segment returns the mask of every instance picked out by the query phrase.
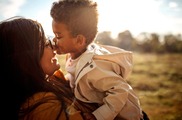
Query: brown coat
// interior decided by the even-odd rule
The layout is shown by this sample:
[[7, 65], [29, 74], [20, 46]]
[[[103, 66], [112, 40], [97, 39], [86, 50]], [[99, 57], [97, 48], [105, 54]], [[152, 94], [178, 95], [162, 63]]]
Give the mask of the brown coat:
[[[82, 102], [78, 100], [73, 96], [70, 95], [70, 97], [64, 97], [64, 101], [67, 107], [67, 109], [65, 113], [64, 109], [60, 115], [57, 114], [59, 114], [62, 107], [60, 102], [55, 94], [51, 92], [40, 92], [35, 94], [30, 98], [23, 104], [22, 109], [33, 106], [37, 103], [40, 103], [41, 100], [42, 104], [37, 106], [38, 107], [34, 108], [32, 112], [27, 114], [26, 116], [20, 119], [21, 120], [56, 120], [56, 117], [59, 116], [58, 120], [66, 120], [66, 112], [68, 113], [67, 115], [69, 116], [69, 120], [83, 120], [81, 113], [87, 112], [90, 113], [96, 109], [98, 107], [97, 104], [90, 104]], [[50, 77], [50, 81], [49, 82], [55, 85], [55, 84], [58, 85], [53, 87], [59, 87], [60, 93], [61, 95], [66, 94], [73, 94], [68, 82], [64, 77], [63, 71], [59, 70], [55, 72], [53, 76]]]
[[[56, 99], [56, 96], [52, 93], [51, 92], [45, 93], [46, 92], [41, 92], [32, 96], [29, 100], [29, 102], [26, 102], [22, 107], [22, 108], [26, 108], [29, 103], [29, 106], [32, 105], [36, 104], [40, 99], [47, 99], [51, 97], [51, 98], [55, 98], [55, 99], [51, 99], [40, 105], [34, 109], [31, 113], [27, 115], [22, 119], [20, 120], [56, 120], [56, 118], [58, 115], [60, 111], [61, 107], [60, 101]], [[70, 106], [68, 110], [69, 112], [69, 120], [83, 120], [82, 115], [81, 117], [81, 112], [76, 110], [74, 107], [75, 106]], [[63, 110], [60, 116], [59, 115], [59, 120], [66, 120], [66, 114], [64, 110]], [[70, 101], [66, 101], [68, 102], [66, 103], [68, 106], [71, 105]]]

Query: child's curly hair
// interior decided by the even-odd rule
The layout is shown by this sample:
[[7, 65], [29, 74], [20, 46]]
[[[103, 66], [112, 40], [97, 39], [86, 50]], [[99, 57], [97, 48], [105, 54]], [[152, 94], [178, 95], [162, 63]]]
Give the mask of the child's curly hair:
[[97, 25], [98, 23], [98, 18], [97, 3], [89, 0], [60, 0], [58, 1], [53, 3], [52, 6], [50, 13], [51, 17], [57, 22], [66, 24], [72, 36], [74, 37], [79, 34], [80, 34], [84, 35], [87, 41], [87, 44], [90, 44], [95, 38], [98, 31]]

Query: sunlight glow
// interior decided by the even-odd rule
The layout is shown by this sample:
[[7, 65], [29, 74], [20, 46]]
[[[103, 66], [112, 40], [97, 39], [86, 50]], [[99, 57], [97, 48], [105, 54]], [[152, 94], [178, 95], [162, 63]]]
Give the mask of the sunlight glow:
[[142, 32], [148, 31], [149, 32], [154, 32], [160, 28], [157, 27], [161, 26], [160, 30], [158, 31], [165, 31], [166, 27], [167, 24], [170, 28], [171, 23], [167, 23], [166, 19], [161, 13], [160, 15], [159, 9], [160, 1], [148, 0], [124, 0], [98, 0], [94, 0], [98, 3], [99, 19], [99, 23], [98, 27], [99, 31], [111, 31], [112, 35], [112, 37], [117, 37], [118, 33], [123, 31], [128, 30], [135, 36]]
[[[181, 30], [182, 26], [182, 20], [181, 15], [179, 15], [182, 10], [181, 6], [182, 2], [178, 1], [154, 0], [92, 0], [98, 3], [98, 8], [99, 16], [98, 31], [99, 33], [105, 31], [110, 32], [113, 38], [117, 37], [118, 33], [122, 32], [128, 29], [134, 37], [143, 32], [153, 33], [152, 32], [165, 34], [166, 33], [180, 33], [182, 34]], [[17, 15], [21, 15], [25, 17], [35, 19], [41, 23], [47, 35], [53, 35], [52, 28], [52, 19], [50, 15], [50, 9], [53, 2], [58, 0], [50, 0], [46, 1], [40, 0], [37, 1], [33, 0], [0, 0], [0, 20], [6, 19], [13, 16]]]

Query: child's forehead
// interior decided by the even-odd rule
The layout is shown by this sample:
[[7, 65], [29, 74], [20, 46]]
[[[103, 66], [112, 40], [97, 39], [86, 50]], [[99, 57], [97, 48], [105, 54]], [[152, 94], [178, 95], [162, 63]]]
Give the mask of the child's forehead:
[[62, 34], [66, 32], [70, 32], [69, 31], [66, 25], [67, 24], [60, 23], [53, 23], [52, 26], [53, 32], [58, 34]]
[[55, 29], [64, 30], [68, 30], [68, 26], [64, 23], [62, 22], [58, 22], [52, 21], [52, 27]]

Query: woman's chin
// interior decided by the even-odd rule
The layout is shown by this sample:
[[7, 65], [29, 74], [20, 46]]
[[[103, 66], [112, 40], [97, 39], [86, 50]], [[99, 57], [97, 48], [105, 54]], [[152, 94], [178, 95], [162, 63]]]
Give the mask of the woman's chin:
[[60, 64], [57, 64], [57, 69], [55, 70], [59, 70], [61, 68]]

